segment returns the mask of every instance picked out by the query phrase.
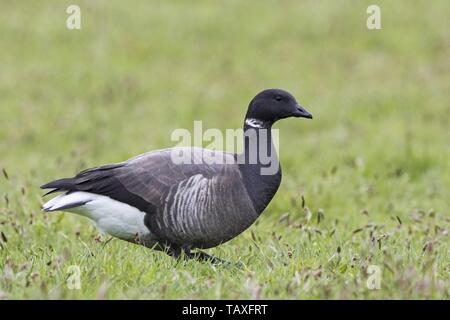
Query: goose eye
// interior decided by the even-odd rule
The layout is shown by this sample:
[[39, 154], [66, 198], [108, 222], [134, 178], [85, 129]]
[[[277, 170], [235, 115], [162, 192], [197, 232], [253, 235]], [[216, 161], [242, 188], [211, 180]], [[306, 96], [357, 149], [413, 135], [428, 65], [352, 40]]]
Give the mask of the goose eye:
[[277, 101], [281, 101], [282, 99], [282, 97], [280, 96], [276, 96], [275, 99]]

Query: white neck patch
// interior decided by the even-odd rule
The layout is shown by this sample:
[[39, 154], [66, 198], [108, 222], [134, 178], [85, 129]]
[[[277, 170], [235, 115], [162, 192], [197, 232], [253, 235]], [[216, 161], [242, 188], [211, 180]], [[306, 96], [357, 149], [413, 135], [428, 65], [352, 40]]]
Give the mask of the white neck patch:
[[264, 121], [252, 118], [248, 118], [245, 120], [245, 124], [254, 128], [264, 128]]

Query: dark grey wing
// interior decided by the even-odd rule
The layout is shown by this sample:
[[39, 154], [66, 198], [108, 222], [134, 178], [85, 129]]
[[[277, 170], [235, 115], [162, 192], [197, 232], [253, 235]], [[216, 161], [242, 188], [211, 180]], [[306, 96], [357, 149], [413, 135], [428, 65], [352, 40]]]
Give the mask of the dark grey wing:
[[[40, 187], [44, 189], [53, 189], [50, 193], [56, 191], [84, 191], [107, 196], [135, 207], [144, 212], [156, 213], [161, 204], [161, 196], [167, 192], [170, 187], [194, 175], [199, 174], [209, 177], [219, 172], [223, 166], [220, 162], [220, 156], [228, 161], [233, 161], [233, 155], [219, 152], [215, 153], [216, 160], [208, 164], [201, 159], [205, 158], [210, 159], [210, 151], [198, 148], [175, 148], [150, 152], [121, 163], [102, 166], [85, 170], [73, 177], [55, 180]], [[172, 159], [174, 151], [183, 151], [187, 156], [185, 164], [176, 164]]]
[[[185, 148], [176, 148], [161, 150], [141, 155], [131, 159], [125, 162], [125, 166], [118, 168], [116, 176], [120, 183], [130, 192], [153, 204], [157, 207], [163, 206], [164, 196], [171, 187], [196, 175], [200, 174], [206, 177], [211, 177], [219, 173], [225, 165], [224, 162], [227, 161], [231, 163], [235, 162], [233, 154], [219, 152], [211, 153], [211, 150], [187, 147]], [[183, 163], [179, 163], [179, 159], [173, 157], [176, 152], [184, 152]]]

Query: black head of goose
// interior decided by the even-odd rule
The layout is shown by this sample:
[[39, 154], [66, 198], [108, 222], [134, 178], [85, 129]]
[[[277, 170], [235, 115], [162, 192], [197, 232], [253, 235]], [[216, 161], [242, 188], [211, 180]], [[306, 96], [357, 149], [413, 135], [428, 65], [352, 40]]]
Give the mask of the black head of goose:
[[[53, 189], [48, 193], [63, 192], [43, 205], [43, 211], [67, 211], [85, 216], [92, 220], [100, 230], [120, 239], [140, 244], [159, 250], [163, 250], [175, 257], [179, 257], [182, 252], [184, 257], [218, 260], [203, 252], [191, 252], [191, 249], [211, 248], [234, 238], [250, 226], [267, 206], [275, 194], [281, 181], [281, 171], [272, 141], [271, 126], [278, 120], [290, 117], [312, 118], [311, 114], [301, 107], [290, 93], [279, 89], [269, 89], [261, 92], [254, 97], [249, 105], [244, 124], [244, 151], [241, 155], [198, 148], [171, 148], [145, 153], [118, 164], [106, 165], [82, 171], [74, 177], [55, 180], [40, 187], [44, 189]], [[192, 161], [174, 161], [174, 154], [183, 154]]]

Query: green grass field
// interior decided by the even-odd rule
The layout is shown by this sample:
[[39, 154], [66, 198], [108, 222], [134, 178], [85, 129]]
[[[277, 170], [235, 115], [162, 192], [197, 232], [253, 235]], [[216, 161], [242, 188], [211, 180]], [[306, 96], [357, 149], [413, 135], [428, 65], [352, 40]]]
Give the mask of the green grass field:
[[[0, 21], [0, 169], [0, 298], [7, 299], [248, 299], [430, 299], [450, 298], [450, 37], [450, 1], [245, 1], [132, 1], [75, 1], [81, 8], [82, 30], [66, 29], [66, 9], [73, 1], [1, 1]], [[314, 121], [286, 120], [276, 125], [280, 132], [279, 152], [284, 174], [280, 190], [255, 225], [240, 236], [209, 252], [225, 259], [243, 262], [244, 268], [219, 266], [193, 261], [177, 261], [164, 254], [105, 236], [99, 238], [95, 227], [84, 218], [66, 213], [43, 214], [39, 208], [44, 201], [39, 185], [59, 177], [70, 176], [87, 167], [121, 161], [145, 151], [173, 146], [170, 135], [175, 128], [193, 128], [193, 120], [202, 120], [204, 128], [240, 128], [249, 101], [259, 90], [276, 86], [291, 91], [314, 116]], [[370, 31], [366, 28], [367, 6], [374, 3], [381, 7], [382, 29]], [[71, 264], [81, 267], [81, 290], [70, 290], [66, 284]], [[368, 289], [368, 269], [373, 264], [381, 270], [381, 289]]]

